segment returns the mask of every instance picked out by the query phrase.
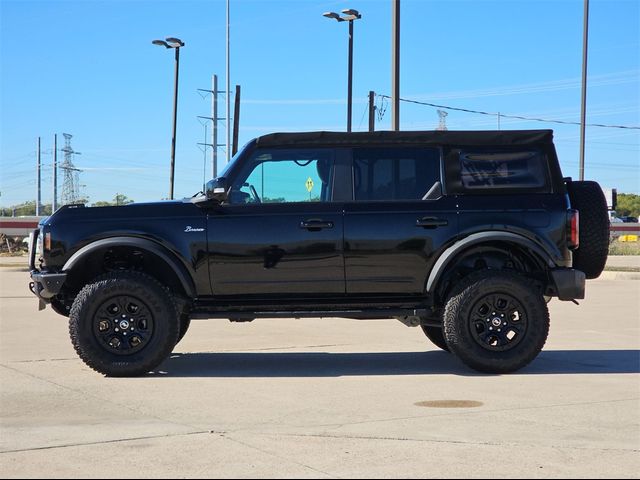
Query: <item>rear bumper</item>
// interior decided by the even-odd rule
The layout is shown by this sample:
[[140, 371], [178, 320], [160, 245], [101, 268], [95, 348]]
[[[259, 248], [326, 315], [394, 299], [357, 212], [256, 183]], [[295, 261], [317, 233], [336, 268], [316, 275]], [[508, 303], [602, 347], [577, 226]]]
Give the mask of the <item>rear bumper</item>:
[[557, 296], [561, 300], [570, 300], [583, 299], [585, 296], [586, 275], [582, 271], [570, 268], [559, 268], [550, 271], [554, 283]]

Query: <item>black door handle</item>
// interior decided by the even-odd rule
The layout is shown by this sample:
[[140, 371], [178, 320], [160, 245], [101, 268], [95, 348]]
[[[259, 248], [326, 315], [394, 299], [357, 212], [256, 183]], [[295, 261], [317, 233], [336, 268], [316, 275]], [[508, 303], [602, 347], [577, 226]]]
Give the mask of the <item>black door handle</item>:
[[423, 217], [416, 220], [416, 226], [424, 228], [435, 228], [448, 225], [448, 220], [434, 217]]
[[329, 229], [334, 227], [334, 223], [330, 221], [326, 221], [319, 219], [308, 219], [310, 220], [305, 220], [300, 223], [300, 228], [309, 230], [310, 231], [317, 231], [323, 229]]

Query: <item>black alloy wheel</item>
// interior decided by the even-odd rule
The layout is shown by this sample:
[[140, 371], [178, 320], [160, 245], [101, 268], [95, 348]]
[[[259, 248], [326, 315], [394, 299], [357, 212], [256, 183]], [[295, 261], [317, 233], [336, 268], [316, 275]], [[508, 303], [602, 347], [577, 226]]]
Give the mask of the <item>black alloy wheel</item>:
[[507, 293], [502, 292], [486, 295], [478, 300], [471, 310], [471, 314], [469, 319], [472, 336], [482, 347], [491, 351], [505, 351], [516, 347], [526, 334], [527, 326], [527, 318], [525, 310], [519, 301]]
[[149, 308], [143, 300], [135, 297], [123, 295], [108, 299], [99, 306], [93, 319], [93, 334], [106, 350], [117, 355], [128, 355], [140, 352], [148, 343], [154, 334], [154, 318]]

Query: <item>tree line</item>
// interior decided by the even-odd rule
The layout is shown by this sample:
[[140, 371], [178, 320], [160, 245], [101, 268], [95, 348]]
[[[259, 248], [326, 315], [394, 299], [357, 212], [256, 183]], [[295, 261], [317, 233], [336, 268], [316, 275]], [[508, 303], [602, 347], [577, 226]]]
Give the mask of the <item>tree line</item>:
[[[36, 201], [28, 201], [8, 207], [0, 207], [0, 216], [36, 216]], [[99, 207], [125, 205], [135, 202], [123, 194], [117, 194], [112, 201], [98, 201], [91, 204], [90, 207]], [[40, 210], [40, 215], [47, 216], [52, 214], [52, 207], [51, 202], [47, 204], [42, 204]], [[81, 203], [88, 204], [87, 199], [79, 199], [77, 203]]]

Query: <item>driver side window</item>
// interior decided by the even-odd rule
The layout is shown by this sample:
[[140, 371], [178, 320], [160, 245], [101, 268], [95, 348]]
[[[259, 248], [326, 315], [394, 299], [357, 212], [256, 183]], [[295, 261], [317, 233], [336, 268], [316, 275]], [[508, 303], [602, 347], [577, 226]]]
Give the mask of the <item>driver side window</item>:
[[230, 203], [236, 204], [281, 203], [304, 202], [331, 202], [334, 164], [332, 151], [327, 149], [274, 149], [272, 150], [256, 150], [245, 166], [243, 170], [233, 184], [229, 198]]

